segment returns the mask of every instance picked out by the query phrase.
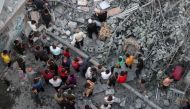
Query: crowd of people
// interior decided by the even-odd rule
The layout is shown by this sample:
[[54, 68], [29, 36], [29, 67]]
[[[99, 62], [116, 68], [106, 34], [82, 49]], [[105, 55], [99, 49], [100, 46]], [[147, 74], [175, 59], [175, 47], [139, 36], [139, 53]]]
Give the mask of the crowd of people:
[[[81, 78], [85, 78], [86, 80], [83, 93], [80, 93], [85, 97], [90, 97], [93, 95], [93, 91], [96, 86], [96, 83], [99, 82], [102, 84], [106, 84], [110, 87], [114, 88], [118, 86], [115, 84], [121, 84], [126, 83], [128, 75], [128, 71], [121, 68], [124, 66], [128, 69], [134, 68], [135, 60], [137, 60], [136, 67], [136, 75], [138, 80], [144, 65], [143, 59], [139, 56], [134, 56], [131, 54], [127, 54], [124, 56], [119, 56], [117, 61], [115, 65], [110, 68], [105, 68], [101, 65], [95, 66], [90, 64], [89, 60], [92, 58], [83, 59], [80, 57], [73, 57], [71, 53], [69, 48], [61, 48], [55, 44], [47, 46], [46, 44], [41, 45], [35, 44], [34, 37], [41, 32], [39, 32], [37, 26], [37, 21], [33, 20], [29, 20], [28, 23], [31, 28], [32, 32], [29, 34], [28, 39], [26, 43], [24, 43], [20, 40], [15, 40], [13, 43], [13, 50], [18, 54], [16, 58], [16, 62], [17, 62], [20, 69], [23, 73], [29, 80], [32, 84], [31, 91], [35, 95], [35, 99], [40, 99], [38, 95], [46, 90], [44, 87], [44, 84], [50, 84], [55, 90], [54, 100], [60, 105], [61, 109], [75, 109], [76, 97], [73, 89], [77, 88], [78, 80], [77, 76], [78, 74]], [[73, 36], [74, 36], [71, 44], [80, 49], [83, 45], [83, 42], [86, 36], [92, 38], [92, 34], [95, 33], [98, 37], [98, 33], [102, 23], [106, 21], [107, 17], [107, 12], [105, 11], [95, 10], [95, 13], [92, 18], [88, 20], [87, 31], [88, 34], [86, 35], [85, 32], [78, 30], [76, 32]], [[51, 17], [50, 10], [48, 6], [48, 2], [45, 0], [29, 0], [30, 4], [35, 6], [35, 10], [38, 10], [41, 15], [41, 20], [42, 18], [43, 23], [47, 28], [51, 26]], [[34, 71], [34, 69], [25, 65], [25, 61], [23, 57], [27, 51], [32, 51], [36, 59], [34, 60], [44, 62], [46, 63], [42, 71]], [[96, 107], [99, 109], [111, 109], [112, 105], [117, 97], [113, 95], [109, 95], [104, 98], [105, 102], [101, 105]], [[1, 57], [4, 63], [10, 68], [13, 62], [12, 60], [11, 51], [3, 50]], [[163, 87], [165, 88], [169, 86], [172, 81], [173, 81], [171, 77], [167, 77], [167, 78], [163, 80]], [[144, 79], [140, 79], [141, 88], [145, 88], [144, 85], [146, 81]], [[92, 109], [90, 105], [86, 104], [83, 109]], [[61, 64], [56, 63], [59, 60], [61, 60]], [[121, 69], [117, 71], [114, 69]]]

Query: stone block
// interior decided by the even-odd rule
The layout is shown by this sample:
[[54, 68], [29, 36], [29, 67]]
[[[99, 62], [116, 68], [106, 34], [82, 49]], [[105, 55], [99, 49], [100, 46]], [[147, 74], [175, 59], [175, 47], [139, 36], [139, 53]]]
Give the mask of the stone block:
[[88, 0], [78, 0], [78, 5], [86, 6], [88, 2], [86, 1]]
[[66, 36], [61, 36], [61, 38], [65, 39], [69, 37]]
[[87, 12], [91, 11], [90, 10], [89, 7], [77, 7], [77, 10], [78, 8], [81, 13], [80, 9], [81, 10]]
[[118, 14], [122, 12], [121, 8], [119, 7], [117, 7], [115, 8], [110, 9], [107, 11], [107, 13], [108, 11], [107, 16], [113, 16]]
[[77, 23], [75, 22], [69, 21], [68, 26], [69, 27], [72, 29], [75, 29], [77, 27]]
[[73, 2], [74, 4], [77, 3], [77, 0], [72, 0], [72, 4]]
[[61, 43], [57, 45], [58, 47], [62, 48], [63, 47], [63, 43], [62, 45]]
[[110, 6], [109, 2], [105, 1], [104, 1], [99, 4], [99, 5], [101, 9], [106, 9], [110, 7]]
[[64, 33], [68, 36], [72, 35], [70, 34], [72, 33], [68, 30]]
[[82, 23], [86, 22], [85, 21], [85, 19], [81, 18], [77, 18], [77, 22]]
[[170, 105], [169, 100], [164, 100], [164, 106], [168, 106], [167, 107]]

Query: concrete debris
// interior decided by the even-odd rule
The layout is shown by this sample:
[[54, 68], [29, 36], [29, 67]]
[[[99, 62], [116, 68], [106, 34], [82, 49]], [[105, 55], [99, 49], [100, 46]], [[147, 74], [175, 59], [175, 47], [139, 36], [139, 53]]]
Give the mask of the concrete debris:
[[72, 29], [75, 29], [77, 27], [77, 23], [72, 21], [69, 21], [68, 26], [69, 27]]
[[99, 4], [100, 8], [104, 10], [105, 9], [109, 8], [110, 6], [109, 2], [105, 1], [104, 1]]
[[86, 6], [88, 2], [86, 1], [88, 0], [78, 0], [78, 5]]
[[89, 7], [77, 7], [77, 10], [78, 8], [81, 13], [80, 9], [81, 10], [87, 12], [91, 11], [90, 10]]
[[167, 107], [170, 105], [169, 100], [164, 100], [164, 106], [168, 106]]
[[135, 3], [134, 4], [130, 4], [123, 12], [113, 17], [113, 18], [117, 18], [115, 17], [123, 19], [128, 15], [131, 14], [131, 13], [139, 8], [139, 4]]
[[110, 9], [106, 12], [108, 12], [107, 15], [108, 16], [113, 16], [118, 14], [122, 12], [122, 9], [119, 7], [117, 7], [115, 8]]

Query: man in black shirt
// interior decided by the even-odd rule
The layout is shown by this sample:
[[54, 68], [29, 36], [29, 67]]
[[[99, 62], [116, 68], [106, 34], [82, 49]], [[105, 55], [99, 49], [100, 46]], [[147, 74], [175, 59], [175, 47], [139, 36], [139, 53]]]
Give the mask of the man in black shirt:
[[92, 40], [92, 35], [94, 32], [97, 36], [98, 34], [98, 28], [96, 24], [96, 23], [93, 22], [92, 19], [89, 19], [88, 22], [89, 24], [87, 26], [87, 31], [89, 35], [89, 39], [90, 37]]

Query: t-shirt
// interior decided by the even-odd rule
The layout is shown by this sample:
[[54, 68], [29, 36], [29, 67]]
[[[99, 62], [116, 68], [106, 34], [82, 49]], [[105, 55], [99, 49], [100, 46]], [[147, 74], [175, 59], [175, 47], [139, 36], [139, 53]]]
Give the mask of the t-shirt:
[[119, 75], [117, 81], [119, 83], [125, 83], [127, 79], [127, 75], [126, 74], [123, 76]]
[[5, 55], [2, 53], [1, 52], [1, 56], [3, 60], [3, 62], [7, 64], [10, 63], [11, 60], [9, 55]]
[[125, 63], [128, 65], [132, 65], [134, 62], [134, 56], [130, 56], [127, 58], [126, 59]]
[[79, 63], [74, 61], [73, 63], [72, 61], [72, 67], [75, 69], [79, 69], [80, 65]]
[[30, 22], [32, 21], [28, 21], [29, 26], [30, 26], [33, 31], [38, 31], [36, 25], [34, 25]]
[[42, 75], [43, 76], [45, 80], [49, 80], [49, 79], [53, 78], [53, 74], [52, 73], [48, 73], [46, 74], [43, 70]]
[[110, 71], [107, 75], [106, 72], [102, 72], [101, 75], [102, 78], [106, 80], [107, 78], [108, 80], [111, 75], [111, 73]]
[[68, 52], [66, 50], [65, 52], [64, 50], [63, 55], [68, 58], [69, 57], [72, 55]]
[[50, 82], [53, 86], [54, 87], [59, 87], [61, 84], [62, 80], [59, 78], [56, 79], [58, 80], [53, 80], [53, 78], [49, 80], [49, 84]]
[[58, 47], [57, 46], [54, 50], [53, 46], [50, 46], [50, 50], [53, 55], [60, 55], [61, 51], [62, 50]]
[[92, 79], [92, 76], [91, 67], [88, 67], [88, 68], [85, 74], [86, 79]]

